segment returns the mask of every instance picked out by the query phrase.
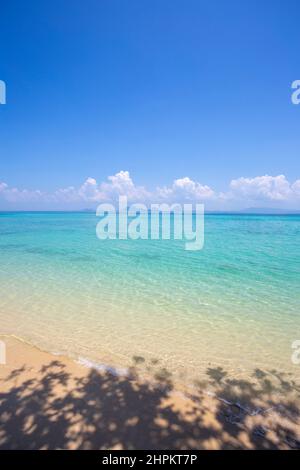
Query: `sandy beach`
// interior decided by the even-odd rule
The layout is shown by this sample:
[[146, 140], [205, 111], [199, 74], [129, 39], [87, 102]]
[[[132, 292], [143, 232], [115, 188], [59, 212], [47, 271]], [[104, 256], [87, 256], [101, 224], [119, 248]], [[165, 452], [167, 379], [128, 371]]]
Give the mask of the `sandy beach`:
[[127, 376], [117, 376], [109, 372], [85, 367], [65, 357], [52, 355], [36, 348], [12, 336], [0, 336], [6, 345], [7, 353], [6, 365], [0, 365], [0, 449], [229, 449], [276, 448], [283, 449], [300, 448], [299, 388], [297, 384], [275, 374], [271, 378], [258, 370], [253, 383], [231, 380], [221, 368], [208, 370], [208, 377], [216, 395], [208, 394], [204, 384], [199, 383], [194, 392], [185, 395], [178, 390], [166, 370], [160, 370], [156, 364], [149, 364], [149, 372], [154, 378], [146, 381], [139, 378], [140, 358], [136, 357]]

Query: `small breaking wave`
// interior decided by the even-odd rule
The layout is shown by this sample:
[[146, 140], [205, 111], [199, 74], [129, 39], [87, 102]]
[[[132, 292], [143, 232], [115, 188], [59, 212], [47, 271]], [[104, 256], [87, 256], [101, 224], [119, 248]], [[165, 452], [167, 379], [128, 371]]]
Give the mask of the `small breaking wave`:
[[102, 372], [108, 372], [113, 375], [118, 377], [123, 376], [127, 376], [129, 372], [128, 369], [124, 368], [117, 368], [104, 364], [95, 362], [90, 360], [83, 357], [80, 357], [75, 361], [79, 364], [85, 366], [83, 367], [92, 368]]

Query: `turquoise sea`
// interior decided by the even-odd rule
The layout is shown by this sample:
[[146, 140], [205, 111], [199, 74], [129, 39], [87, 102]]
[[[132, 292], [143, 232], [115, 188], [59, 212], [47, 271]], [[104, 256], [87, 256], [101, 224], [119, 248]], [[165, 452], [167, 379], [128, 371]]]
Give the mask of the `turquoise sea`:
[[98, 240], [95, 231], [98, 220], [93, 213], [0, 213], [0, 333], [14, 334], [43, 349], [124, 370], [130, 366], [134, 357], [145, 363], [158, 363], [170, 372], [175, 380], [188, 385], [203, 377], [208, 367], [221, 367], [234, 377], [251, 377], [254, 369], [283, 371], [299, 378], [300, 367], [291, 363], [292, 342], [300, 337], [300, 216], [226, 215], [205, 215], [205, 243], [202, 251], [185, 251], [181, 240]]

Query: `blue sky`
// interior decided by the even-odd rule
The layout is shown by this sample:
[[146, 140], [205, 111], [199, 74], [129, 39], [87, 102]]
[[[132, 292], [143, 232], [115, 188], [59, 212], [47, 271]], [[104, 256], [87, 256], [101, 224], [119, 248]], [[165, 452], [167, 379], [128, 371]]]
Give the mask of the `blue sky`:
[[[141, 188], [154, 197], [169, 195], [200, 199], [202, 194], [210, 208], [246, 207], [250, 205], [300, 208], [300, 131], [300, 106], [291, 105], [291, 82], [300, 78], [299, 55], [300, 33], [300, 5], [298, 0], [243, 0], [212, 1], [190, 0], [67, 0], [21, 1], [11, 0], [1, 4], [0, 27], [0, 78], [7, 84], [7, 105], [0, 105], [0, 209], [19, 208], [80, 208], [89, 206], [103, 196], [103, 183], [107, 195], [129, 187], [133, 196], [141, 195]], [[64, 199], [61, 194], [68, 189], [68, 196]]]

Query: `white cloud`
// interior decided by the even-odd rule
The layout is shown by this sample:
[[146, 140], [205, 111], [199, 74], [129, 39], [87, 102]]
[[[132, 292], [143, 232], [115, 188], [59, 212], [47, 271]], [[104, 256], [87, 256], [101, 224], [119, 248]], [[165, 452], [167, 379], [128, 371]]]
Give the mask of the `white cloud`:
[[176, 200], [179, 202], [189, 201], [202, 202], [215, 196], [214, 192], [209, 186], [201, 184], [192, 180], [188, 176], [183, 178], [174, 180], [174, 181], [171, 187], [157, 188], [157, 194], [160, 198], [172, 201]]
[[129, 202], [143, 202], [149, 204], [159, 202], [203, 202], [208, 209], [229, 209], [264, 206], [273, 207], [300, 208], [300, 178], [291, 184], [284, 175], [272, 176], [267, 175], [250, 178], [241, 177], [230, 182], [228, 191], [218, 193], [209, 186], [193, 180], [187, 176], [176, 180], [169, 186], [159, 187], [151, 191], [135, 184], [128, 171], [121, 171], [108, 177], [106, 181], [98, 183], [94, 177], [88, 177], [80, 187], [71, 186], [58, 189], [52, 193], [48, 193], [36, 190], [21, 189], [10, 187], [4, 182], [0, 182], [0, 200], [5, 201], [12, 207], [24, 207], [28, 209], [32, 207], [45, 208], [56, 208], [60, 209], [94, 207], [101, 202], [116, 202], [119, 195], [127, 195]]
[[2, 182], [0, 182], [0, 193], [5, 191], [5, 190], [8, 186], [6, 183]]
[[69, 187], [58, 189], [58, 190], [54, 192], [53, 196], [50, 195], [50, 199], [52, 199], [54, 203], [55, 202], [59, 203], [60, 202], [73, 203], [71, 202], [81, 201], [82, 199], [79, 194], [79, 190], [78, 190], [73, 186], [69, 186]]
[[300, 198], [300, 179], [296, 180], [292, 185], [291, 188], [293, 193], [299, 198]]
[[136, 186], [130, 176], [129, 171], [121, 171], [116, 174], [108, 177], [107, 181], [102, 182], [98, 184], [95, 178], [88, 177], [81, 186], [77, 189], [73, 186], [57, 190], [54, 194], [54, 198], [57, 202], [62, 199], [65, 202], [79, 202], [77, 201], [88, 202], [115, 201], [119, 195], [126, 195], [128, 199], [138, 201], [147, 199], [149, 197], [149, 193], [142, 187]]
[[240, 199], [244, 199], [252, 201], [284, 201], [295, 200], [300, 193], [299, 189], [299, 180], [291, 185], [284, 175], [272, 176], [266, 175], [264, 176], [259, 176], [252, 178], [246, 178], [242, 177], [231, 181], [230, 186], [233, 198]]
[[108, 182], [104, 182], [100, 184], [99, 192], [98, 196], [98, 200], [114, 200], [120, 195], [126, 195], [129, 201], [137, 201], [135, 202], [146, 201], [150, 196], [150, 194], [144, 187], [135, 185], [128, 171], [121, 171], [116, 174], [108, 177]]
[[31, 190], [23, 189], [21, 190], [17, 188], [10, 188], [6, 183], [2, 182], [0, 182], [0, 196], [9, 202], [22, 202], [39, 201], [43, 199], [44, 194], [39, 190]]
[[78, 196], [84, 200], [97, 200], [98, 195], [99, 191], [96, 179], [89, 177], [86, 180], [79, 189], [78, 192]]

